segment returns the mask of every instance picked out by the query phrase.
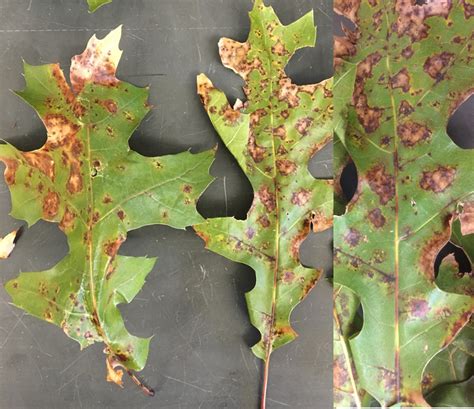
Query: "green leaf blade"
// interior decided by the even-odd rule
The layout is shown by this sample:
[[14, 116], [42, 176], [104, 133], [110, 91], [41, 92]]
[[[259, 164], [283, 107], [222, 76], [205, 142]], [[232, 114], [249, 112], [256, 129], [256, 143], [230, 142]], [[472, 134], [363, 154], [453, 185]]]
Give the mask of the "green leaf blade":
[[89, 12], [92, 13], [96, 11], [101, 7], [112, 2], [112, 0], [87, 0], [87, 1], [89, 8]]
[[197, 200], [212, 180], [208, 172], [213, 159], [213, 150], [196, 154], [188, 152], [152, 158], [146, 157], [130, 150], [128, 143], [130, 137], [149, 111], [148, 90], [119, 81], [115, 74], [122, 52], [118, 47], [122, 31], [119, 27], [100, 41], [94, 35], [83, 54], [73, 58], [71, 68], [71, 89], [58, 64], [35, 67], [25, 64], [26, 88], [18, 94], [35, 109], [47, 129], [48, 137], [44, 147], [31, 152], [21, 152], [9, 144], [0, 145], [0, 158], [6, 165], [5, 178], [12, 195], [12, 215], [32, 224], [41, 219], [57, 223], [68, 239], [69, 254], [52, 269], [42, 272], [23, 273], [5, 286], [16, 305], [33, 315], [61, 327], [68, 336], [79, 342], [82, 348], [97, 342], [104, 342], [107, 357], [108, 379], [122, 385], [120, 366], [127, 371], [144, 369], [151, 338], [139, 338], [128, 333], [117, 305], [131, 302], [144, 284], [155, 263], [153, 258], [134, 258], [117, 255], [129, 231], [146, 225], [163, 224], [182, 229], [203, 220], [196, 209]]
[[472, 297], [441, 291], [435, 283], [434, 265], [437, 254], [450, 238], [450, 222], [457, 217], [457, 205], [473, 201], [471, 170], [472, 154], [457, 147], [446, 134], [448, 117], [472, 92], [473, 75], [466, 75], [465, 67], [472, 56], [472, 40], [463, 3], [439, 2], [416, 4], [409, 2], [354, 2], [338, 1], [335, 9], [352, 20], [357, 26], [356, 32], [336, 42], [336, 63], [339, 67], [335, 77], [335, 95], [347, 95], [347, 80], [355, 66], [356, 72], [350, 96], [336, 101], [336, 110], [345, 123], [337, 133], [357, 168], [359, 180], [358, 190], [345, 215], [335, 218], [335, 281], [352, 289], [361, 300], [364, 313], [364, 326], [359, 335], [349, 341], [361, 387], [384, 405], [426, 406], [421, 384], [425, 366], [439, 351], [449, 345], [467, 323], [474, 307]]
[[225, 38], [220, 40], [219, 47], [222, 63], [245, 79], [246, 102], [237, 101], [234, 107], [230, 106], [225, 95], [202, 73], [198, 78], [198, 92], [214, 127], [247, 176], [254, 191], [254, 200], [245, 220], [226, 218], [211, 219], [193, 227], [205, 242], [207, 248], [234, 261], [246, 264], [256, 271], [256, 287], [245, 295], [251, 322], [261, 332], [261, 340], [252, 348], [256, 356], [267, 361], [274, 350], [294, 340], [296, 333], [290, 323], [291, 312], [313, 287], [323, 271], [302, 267], [299, 257], [299, 247], [311, 230], [322, 231], [330, 227], [332, 220], [332, 181], [314, 179], [308, 171], [308, 163], [311, 157], [331, 139], [332, 111], [331, 80], [314, 85], [298, 86], [293, 84], [284, 71], [286, 65], [297, 49], [314, 45], [316, 36], [312, 12], [287, 27], [281, 24], [273, 9], [258, 0], [250, 13], [251, 27], [248, 39], [244, 44]]

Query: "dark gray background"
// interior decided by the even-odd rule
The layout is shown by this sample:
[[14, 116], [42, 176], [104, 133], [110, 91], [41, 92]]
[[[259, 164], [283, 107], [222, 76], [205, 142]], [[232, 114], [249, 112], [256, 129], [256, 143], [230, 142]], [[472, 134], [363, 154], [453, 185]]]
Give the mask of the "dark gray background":
[[[230, 408], [257, 409], [262, 365], [248, 349], [258, 338], [248, 319], [243, 294], [254, 286], [254, 271], [203, 249], [203, 243], [190, 231], [177, 231], [160, 225], [133, 232], [121, 250], [123, 254], [158, 256], [159, 260], [143, 289], [132, 304], [122, 307], [128, 329], [138, 336], [156, 335], [152, 342], [148, 364], [141, 377], [158, 392], [154, 398], [146, 398], [127, 378], [124, 392], [107, 382], [101, 344], [80, 352], [78, 344], [64, 335], [60, 329], [25, 314], [8, 303], [10, 298], [0, 286], [0, 409], [139, 408], [198, 409]], [[245, 41], [249, 26], [247, 13], [251, 6], [251, 0], [116, 0], [93, 15], [87, 14], [85, 0], [0, 0], [0, 137], [25, 150], [38, 149], [45, 141], [45, 131], [35, 112], [8, 90], [23, 88], [22, 57], [32, 65], [59, 61], [67, 72], [71, 56], [81, 53], [93, 32], [101, 36], [119, 24], [125, 24], [122, 45], [124, 54], [119, 71], [120, 78], [138, 85], [151, 84], [151, 101], [156, 107], [132, 138], [131, 146], [144, 155], [159, 155], [187, 150], [200, 151], [213, 146], [219, 141], [195, 93], [195, 75], [204, 70], [232, 99], [242, 97], [240, 78], [220, 65], [216, 43], [222, 35]], [[331, 286], [324, 280], [294, 312], [293, 323], [301, 337], [293, 343], [273, 354], [268, 408], [331, 408]], [[314, 8], [318, 30], [318, 47], [299, 52], [287, 69], [297, 84], [319, 81], [332, 75], [331, 2], [327, 0], [269, 0], [286, 24]], [[56, 225], [41, 222], [24, 232], [10, 260], [0, 262], [0, 280], [2, 284], [22, 271], [38, 271], [52, 267], [67, 253], [66, 240]], [[212, 172], [217, 178], [200, 201], [199, 210], [206, 216], [234, 215], [244, 218], [253, 195], [244, 175], [221, 143]], [[326, 233], [306, 240], [302, 253], [306, 265], [331, 268], [330, 234]], [[9, 194], [2, 177], [0, 183], [0, 236], [23, 224], [7, 216], [10, 209]], [[311, 168], [316, 176], [328, 177], [331, 173], [329, 148], [314, 158]]]

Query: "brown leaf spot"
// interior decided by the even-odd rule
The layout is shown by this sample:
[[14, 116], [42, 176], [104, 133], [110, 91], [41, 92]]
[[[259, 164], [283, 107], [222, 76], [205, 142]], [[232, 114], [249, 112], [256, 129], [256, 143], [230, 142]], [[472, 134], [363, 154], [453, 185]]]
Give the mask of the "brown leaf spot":
[[350, 56], [356, 55], [356, 48], [354, 42], [348, 37], [334, 36], [334, 64], [336, 67], [342, 64], [344, 58]]
[[284, 125], [280, 125], [279, 127], [273, 129], [273, 135], [277, 136], [278, 137], [282, 140], [285, 140], [287, 134], [286, 129]]
[[288, 284], [292, 283], [295, 279], [295, 275], [293, 271], [284, 271], [282, 279], [283, 283]]
[[102, 202], [105, 204], [109, 204], [112, 203], [113, 200], [110, 195], [106, 194], [104, 197]]
[[437, 81], [441, 81], [444, 77], [449, 67], [454, 59], [454, 54], [447, 52], [442, 52], [442, 53], [434, 55], [426, 59], [423, 67], [425, 72], [432, 78]]
[[270, 213], [274, 211], [276, 206], [275, 193], [270, 190], [268, 186], [264, 185], [258, 190], [257, 195], [262, 204], [265, 206], [266, 210]]
[[313, 123], [313, 119], [308, 117], [307, 118], [303, 118], [297, 121], [296, 125], [296, 129], [300, 135], [301, 134], [303, 136], [307, 136], [311, 127]]
[[61, 92], [65, 99], [67, 103], [72, 104], [74, 103], [75, 99], [75, 97], [66, 80], [63, 73], [58, 64], [54, 64], [52, 67], [52, 75], [61, 91]]
[[288, 51], [285, 48], [283, 44], [279, 39], [278, 41], [272, 48], [272, 52], [277, 55], [281, 56], [288, 55]]
[[384, 17], [384, 11], [385, 10], [381, 9], [373, 15], [374, 28], [376, 29], [376, 30], [380, 28], [382, 22]]
[[67, 144], [70, 144], [77, 134], [81, 128], [79, 125], [73, 123], [69, 120], [63, 115], [59, 114], [49, 114], [44, 117], [43, 121], [48, 132], [48, 137], [46, 145], [53, 148]]
[[445, 223], [446, 227], [444, 231], [436, 231], [431, 239], [427, 240], [423, 246], [421, 250], [419, 259], [420, 269], [424, 274], [430, 281], [434, 281], [435, 278], [434, 273], [434, 267], [436, 258], [439, 252], [449, 239], [450, 235], [449, 222], [450, 219], [447, 219]]
[[82, 191], [83, 187], [83, 180], [80, 167], [80, 164], [78, 160], [74, 159], [71, 163], [70, 167], [70, 171], [69, 178], [67, 184], [67, 190], [72, 194], [78, 193]]
[[467, 202], [462, 204], [462, 210], [459, 216], [461, 227], [461, 231], [462, 235], [468, 235], [474, 233], [474, 202]]
[[250, 155], [256, 163], [258, 163], [262, 161], [266, 152], [266, 148], [263, 147], [257, 144], [254, 133], [250, 131], [250, 133], [247, 146], [248, 151]]
[[90, 332], [92, 331], [86, 331], [84, 334], [84, 338], [88, 340], [93, 339], [94, 337], [92, 333]]
[[231, 126], [236, 124], [239, 120], [241, 116], [240, 112], [231, 108], [229, 104], [227, 104], [221, 109], [220, 114], [223, 117], [227, 124]]
[[291, 203], [298, 206], [303, 206], [310, 200], [311, 196], [311, 191], [310, 191], [306, 189], [302, 188], [292, 194]]
[[121, 236], [119, 236], [116, 240], [107, 242], [104, 246], [104, 248], [105, 254], [111, 258], [115, 257], [122, 243], [124, 242], [125, 238]]
[[333, 383], [336, 390], [343, 390], [349, 378], [346, 366], [346, 360], [343, 355], [337, 355], [334, 360], [333, 365]]
[[467, 0], [462, 0], [463, 5], [464, 9], [464, 14], [466, 19], [470, 19], [474, 14], [474, 5], [468, 2], [470, 1]]
[[33, 168], [38, 169], [42, 173], [48, 177], [49, 179], [54, 180], [55, 174], [55, 170], [54, 161], [50, 155], [46, 152], [40, 151], [35, 151], [31, 152], [21, 153], [28, 164]]
[[202, 75], [198, 77], [198, 93], [201, 100], [204, 106], [208, 109], [210, 101], [210, 94], [215, 88], [210, 80], [206, 77]]
[[287, 103], [290, 108], [294, 108], [298, 106], [300, 101], [298, 94], [298, 86], [293, 84], [289, 78], [284, 78], [279, 81], [280, 88], [278, 92], [278, 99], [282, 102]]
[[392, 28], [397, 33], [399, 37], [406, 35], [410, 37], [413, 42], [418, 41], [428, 36], [429, 26], [424, 23], [425, 19], [431, 16], [440, 16], [447, 17], [452, 5], [452, 0], [428, 1], [423, 4], [416, 4], [410, 0], [397, 0], [395, 7], [398, 17]]
[[111, 99], [107, 99], [100, 102], [100, 104], [110, 113], [114, 114], [118, 111], [118, 107], [116, 103], [116, 102]]
[[319, 274], [310, 279], [303, 288], [303, 291], [301, 296], [301, 300], [303, 300], [315, 286], [319, 278]]
[[410, 88], [410, 77], [407, 69], [403, 68], [396, 74], [392, 77], [390, 79], [390, 85], [392, 89], [399, 88], [401, 88], [404, 92], [408, 92]]
[[124, 220], [126, 216], [124, 211], [123, 210], [119, 210], [117, 213], [118, 218], [122, 221]]
[[456, 170], [451, 167], [439, 166], [436, 170], [430, 171], [423, 171], [422, 177], [420, 181], [420, 185], [422, 189], [426, 190], [430, 190], [436, 193], [442, 192], [448, 188], [453, 182], [456, 174]]
[[305, 225], [303, 229], [297, 234], [293, 237], [291, 241], [290, 252], [291, 256], [295, 261], [299, 261], [299, 252], [301, 244], [307, 237], [309, 232], [309, 223], [305, 223]]
[[344, 240], [352, 247], [356, 247], [360, 242], [362, 238], [362, 237], [361, 233], [357, 230], [353, 228], [351, 228], [345, 233], [344, 238]]
[[449, 330], [448, 336], [444, 339], [444, 342], [442, 348], [443, 348], [450, 344], [457, 335], [470, 319], [472, 314], [472, 311], [465, 311], [461, 316], [461, 317], [452, 324]]
[[427, 127], [422, 124], [416, 122], [410, 121], [400, 124], [397, 128], [397, 132], [403, 145], [407, 147], [412, 147], [418, 143], [422, 141], [428, 140], [431, 136], [431, 131]]
[[371, 190], [379, 196], [380, 202], [384, 206], [386, 204], [395, 197], [395, 184], [394, 177], [386, 172], [385, 165], [377, 164], [368, 171], [366, 177]]
[[258, 223], [264, 228], [266, 228], [270, 226], [270, 221], [266, 215], [261, 215], [257, 220]]
[[113, 128], [109, 125], [107, 125], [106, 128], [106, 132], [109, 136], [113, 137], [115, 133], [114, 132]]
[[278, 170], [280, 174], [286, 176], [296, 171], [297, 167], [295, 163], [289, 160], [286, 159], [276, 160], [276, 165]]
[[204, 241], [206, 246], [209, 242], [210, 241], [210, 237], [203, 232], [195, 229], [196, 234]]
[[430, 310], [429, 304], [426, 300], [422, 299], [410, 299], [408, 305], [408, 312], [409, 316], [417, 318], [425, 318], [429, 312]]
[[68, 208], [66, 208], [62, 219], [59, 225], [60, 229], [65, 232], [69, 231], [74, 228], [74, 224], [76, 217], [75, 213], [73, 212]]
[[324, 212], [318, 211], [312, 211], [309, 219], [310, 223], [311, 230], [315, 233], [321, 232], [326, 230], [330, 228], [333, 224], [333, 216], [332, 214], [328, 216], [323, 213]]
[[46, 220], [50, 220], [54, 218], [58, 213], [60, 200], [59, 195], [55, 192], [49, 192], [45, 197], [43, 200], [43, 215]]
[[407, 46], [407, 47], [403, 49], [401, 53], [404, 58], [408, 59], [412, 56], [414, 52], [412, 48], [412, 46]]
[[53, 316], [50, 310], [47, 309], [44, 314], [43, 316], [45, 321], [52, 322], [53, 320]]
[[356, 79], [353, 97], [353, 103], [355, 107], [359, 121], [364, 128], [366, 132], [371, 133], [375, 131], [380, 125], [380, 119], [384, 111], [383, 108], [378, 108], [370, 107], [368, 103], [368, 99], [364, 91], [366, 80], [372, 76], [372, 67], [379, 62], [382, 57], [379, 51], [371, 54], [358, 64], [356, 74]]
[[250, 61], [248, 59], [248, 54], [251, 46], [247, 43], [242, 43], [226, 38], [224, 38], [219, 41], [219, 52], [223, 65], [232, 69], [244, 78], [246, 78], [249, 73], [255, 69], [259, 69], [261, 65], [261, 61], [257, 59]]
[[404, 100], [400, 103], [399, 110], [399, 115], [402, 116], [407, 116], [414, 112], [414, 109], [408, 101]]
[[261, 121], [263, 117], [264, 117], [269, 114], [268, 113], [264, 108], [260, 108], [253, 112], [250, 117], [250, 123], [252, 127], [254, 127], [258, 126]]
[[19, 164], [17, 160], [10, 159], [4, 158], [0, 158], [0, 160], [4, 162], [6, 166], [6, 168], [4, 174], [5, 180], [7, 184], [11, 186], [15, 183], [16, 177], [16, 173], [19, 166]]
[[251, 227], [249, 227], [246, 231], [246, 236], [248, 239], [252, 239], [255, 235], [255, 230]]
[[422, 386], [424, 391], [427, 391], [431, 389], [433, 385], [433, 380], [434, 382], [433, 375], [430, 373], [425, 373], [422, 380]]
[[385, 225], [386, 221], [386, 218], [384, 217], [380, 208], [373, 208], [368, 214], [368, 218], [372, 225], [376, 228], [381, 228]]

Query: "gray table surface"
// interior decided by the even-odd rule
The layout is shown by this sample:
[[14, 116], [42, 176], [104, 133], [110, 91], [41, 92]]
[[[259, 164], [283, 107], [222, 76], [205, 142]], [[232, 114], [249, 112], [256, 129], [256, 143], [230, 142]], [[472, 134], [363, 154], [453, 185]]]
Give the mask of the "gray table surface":
[[[204, 250], [202, 241], [190, 231], [176, 231], [163, 225], [133, 231], [121, 250], [121, 254], [158, 256], [159, 260], [143, 289], [131, 305], [121, 307], [128, 329], [138, 336], [156, 335], [152, 342], [148, 364], [141, 377], [158, 392], [154, 398], [145, 397], [128, 379], [124, 391], [105, 381], [104, 357], [100, 344], [80, 352], [78, 345], [54, 326], [33, 318], [11, 305], [2, 285], [0, 289], [0, 409], [164, 408], [171, 409], [257, 408], [261, 374], [261, 362], [254, 357], [249, 348], [258, 338], [248, 319], [243, 294], [254, 286], [254, 274], [251, 269]], [[45, 131], [36, 113], [8, 90], [23, 88], [22, 57], [31, 64], [58, 62], [68, 71], [71, 56], [81, 52], [92, 34], [104, 35], [119, 24], [125, 24], [121, 45], [125, 52], [119, 70], [120, 78], [138, 85], [151, 84], [151, 101], [156, 107], [131, 139], [132, 148], [147, 156], [180, 152], [191, 147], [194, 152], [207, 149], [219, 142], [195, 92], [195, 75], [204, 71], [233, 99], [242, 96], [240, 79], [220, 64], [216, 43], [222, 35], [245, 41], [249, 26], [247, 13], [251, 6], [251, 0], [116, 0], [93, 15], [87, 14], [85, 0], [0, 0], [0, 136], [24, 150], [38, 149], [45, 141]], [[331, 408], [331, 286], [324, 280], [293, 313], [293, 324], [301, 336], [294, 343], [276, 352], [272, 360], [268, 408]], [[317, 48], [299, 51], [287, 70], [297, 84], [316, 82], [332, 75], [331, 4], [330, 0], [269, 0], [286, 24], [313, 8], [319, 32]], [[22, 271], [40, 271], [55, 265], [67, 252], [65, 237], [54, 224], [40, 222], [24, 232], [11, 258], [0, 263], [0, 280], [2, 284]], [[228, 151], [220, 144], [213, 172], [217, 179], [200, 200], [199, 208], [203, 215], [210, 217], [226, 215], [244, 217], [253, 196], [249, 184]], [[301, 253], [306, 265], [331, 268], [330, 233], [309, 237]], [[7, 216], [10, 209], [10, 197], [2, 177], [0, 184], [0, 236], [23, 224]], [[328, 177], [331, 173], [331, 149], [327, 149], [312, 160], [311, 167], [316, 177]]]

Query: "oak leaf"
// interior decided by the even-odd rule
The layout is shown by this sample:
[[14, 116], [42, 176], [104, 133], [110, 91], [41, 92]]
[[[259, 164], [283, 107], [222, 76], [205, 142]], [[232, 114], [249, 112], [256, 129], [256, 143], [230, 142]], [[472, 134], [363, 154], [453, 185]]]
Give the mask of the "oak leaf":
[[332, 180], [315, 180], [307, 169], [311, 157], [330, 141], [332, 136], [332, 101], [331, 80], [312, 85], [294, 85], [285, 72], [285, 67], [297, 49], [314, 45], [316, 36], [312, 12], [286, 27], [282, 24], [271, 7], [266, 7], [262, 0], [257, 0], [250, 14], [251, 26], [248, 40], [242, 43], [226, 38], [219, 40], [219, 51], [223, 64], [243, 78], [246, 102], [238, 101], [232, 108], [224, 93], [217, 89], [205, 75], [198, 76], [198, 91], [214, 127], [250, 181], [254, 192], [254, 200], [245, 220], [237, 220], [231, 217], [210, 219], [193, 227], [205, 242], [207, 248], [234, 261], [250, 265], [256, 272], [256, 286], [246, 296], [251, 323], [261, 332], [261, 339], [252, 349], [256, 356], [266, 361], [262, 402], [263, 408], [270, 356], [274, 350], [294, 340], [297, 335], [290, 323], [290, 314], [297, 304], [308, 294], [322, 274], [322, 270], [303, 267], [299, 257], [300, 246], [311, 230], [319, 233], [332, 225]]
[[433, 0], [422, 2], [406, 0], [387, 1], [357, 0], [337, 0], [335, 4], [336, 11], [350, 20], [356, 28], [335, 40], [335, 95], [346, 95], [347, 78], [353, 78], [350, 95], [346, 98], [336, 98], [336, 110], [344, 120], [343, 132], [336, 132], [357, 169], [358, 188], [344, 215], [335, 218], [335, 282], [351, 289], [360, 300], [364, 314], [364, 324], [359, 334], [349, 340], [350, 349], [361, 388], [369, 393], [383, 406], [429, 406], [423, 395], [423, 370], [431, 359], [450, 344], [467, 324], [474, 309], [474, 300], [471, 296], [444, 291], [436, 285], [434, 266], [437, 255], [450, 238], [451, 226], [455, 219], [465, 217], [464, 224], [473, 227], [472, 213], [459, 214], [458, 207], [469, 208], [474, 199], [472, 177], [472, 153], [456, 146], [445, 132], [449, 116], [472, 94], [474, 77], [468, 67], [473, 58], [472, 7], [467, 1]]
[[0, 145], [0, 160], [6, 164], [5, 179], [11, 193], [13, 217], [27, 221], [30, 226], [41, 219], [58, 224], [68, 238], [69, 254], [49, 271], [23, 273], [6, 284], [6, 289], [16, 305], [30, 314], [61, 327], [68, 336], [75, 340], [84, 348], [97, 342], [104, 343], [107, 356], [108, 379], [120, 385], [122, 369], [128, 373], [141, 370], [146, 363], [150, 340], [131, 335], [126, 329], [118, 305], [131, 302], [140, 290], [156, 259], [121, 256], [118, 252], [129, 231], [151, 224], [164, 224], [180, 229], [203, 220], [194, 207], [201, 193], [211, 181], [208, 171], [213, 158], [212, 150], [194, 155], [189, 152], [157, 157], [145, 157], [129, 149], [128, 140], [150, 109], [147, 101], [149, 88], [140, 88], [118, 80], [115, 75], [122, 51], [118, 48], [122, 29], [118, 28], [101, 40], [92, 37], [84, 53], [73, 58], [70, 72], [71, 86], [67, 83], [59, 64], [38, 66], [24, 65], [26, 88], [17, 94], [35, 109], [46, 127], [48, 137], [42, 148], [25, 153], [8, 144]]
[[101, 7], [112, 2], [112, 0], [87, 0], [87, 1], [89, 8], [89, 12], [92, 13], [99, 9]]

